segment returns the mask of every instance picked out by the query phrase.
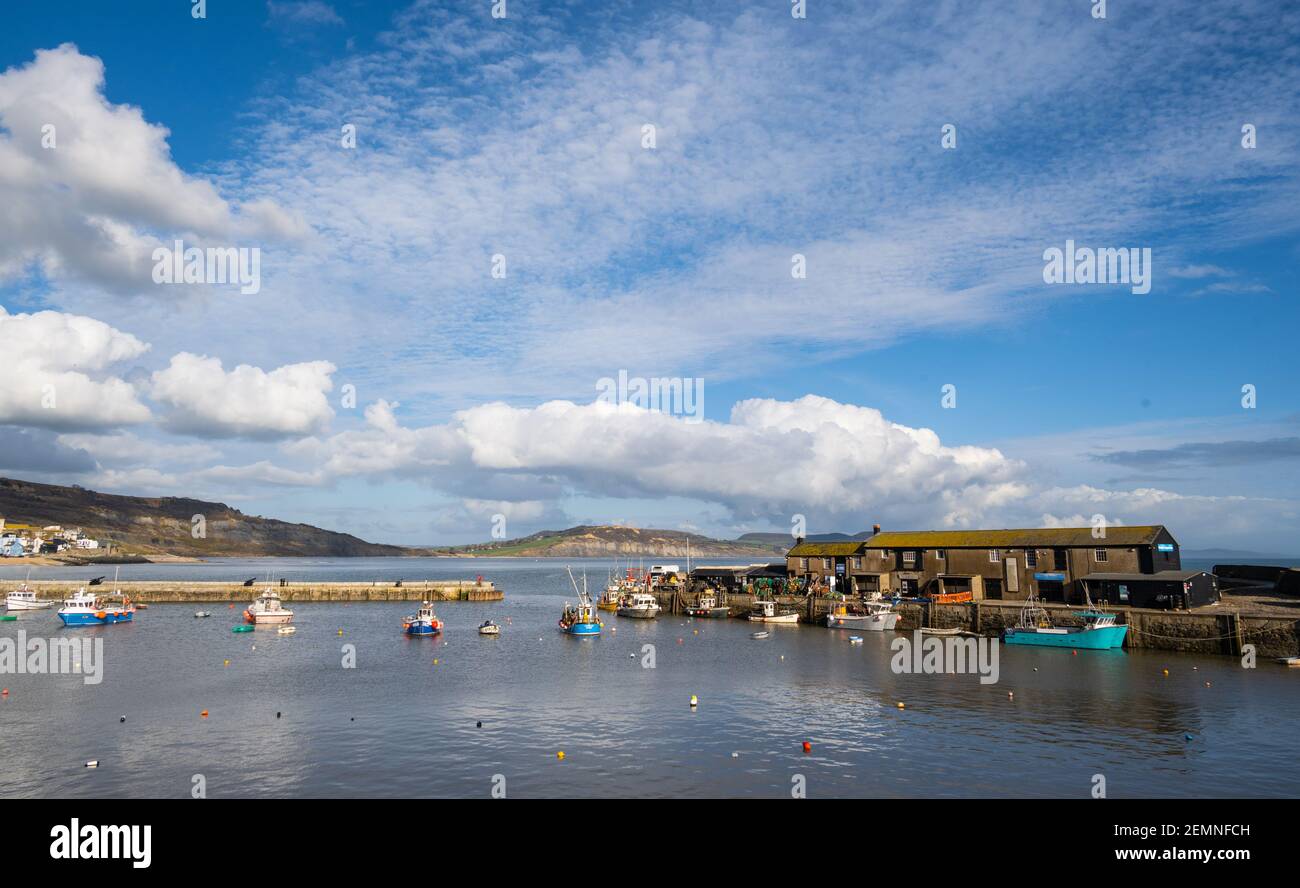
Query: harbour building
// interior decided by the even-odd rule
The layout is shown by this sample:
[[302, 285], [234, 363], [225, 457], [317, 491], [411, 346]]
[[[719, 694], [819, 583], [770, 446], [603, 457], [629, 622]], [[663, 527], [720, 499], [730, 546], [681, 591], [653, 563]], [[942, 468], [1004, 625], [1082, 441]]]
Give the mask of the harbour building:
[[878, 531], [864, 540], [824, 542], [798, 540], [787, 554], [787, 572], [792, 582], [804, 588], [816, 586], [851, 595], [929, 597], [941, 600], [1022, 600], [1034, 595], [1047, 602], [1082, 603], [1087, 593], [1112, 603], [1151, 607], [1190, 607], [1218, 600], [1217, 587], [1208, 573], [1182, 570], [1178, 543], [1163, 525], [1134, 526], [934, 531]]

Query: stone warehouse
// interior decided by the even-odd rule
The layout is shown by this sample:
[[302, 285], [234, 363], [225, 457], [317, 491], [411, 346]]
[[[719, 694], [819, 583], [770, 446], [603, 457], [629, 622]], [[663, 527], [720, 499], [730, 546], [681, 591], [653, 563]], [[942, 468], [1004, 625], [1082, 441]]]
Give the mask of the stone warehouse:
[[1093, 574], [1151, 575], [1181, 571], [1178, 543], [1163, 525], [1104, 528], [1056, 528], [944, 531], [877, 532], [867, 540], [840, 542], [799, 541], [787, 554], [787, 573], [796, 584], [831, 587], [837, 592], [862, 595], [957, 596], [980, 600], [1022, 600], [1034, 594], [1048, 602], [1082, 603], [1085, 590], [1081, 580]]

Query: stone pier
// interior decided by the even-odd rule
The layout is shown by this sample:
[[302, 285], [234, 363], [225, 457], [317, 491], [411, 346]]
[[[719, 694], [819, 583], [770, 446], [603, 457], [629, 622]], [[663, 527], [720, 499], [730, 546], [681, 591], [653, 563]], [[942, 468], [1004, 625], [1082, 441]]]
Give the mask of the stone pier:
[[[343, 582], [291, 581], [282, 586], [275, 582], [270, 585], [285, 601], [307, 602], [423, 601], [495, 601], [504, 599], [504, 593], [489, 581], [461, 580], [406, 580], [398, 587], [393, 581]], [[229, 582], [156, 580], [152, 581], [121, 581], [116, 588], [135, 601], [148, 603], [250, 602], [267, 587], [267, 583], [257, 583], [252, 586]], [[84, 586], [84, 581], [44, 580], [29, 582], [30, 587], [43, 599], [61, 599], [69, 597]], [[111, 593], [114, 587], [110, 579], [100, 586], [86, 587], [89, 592]]]

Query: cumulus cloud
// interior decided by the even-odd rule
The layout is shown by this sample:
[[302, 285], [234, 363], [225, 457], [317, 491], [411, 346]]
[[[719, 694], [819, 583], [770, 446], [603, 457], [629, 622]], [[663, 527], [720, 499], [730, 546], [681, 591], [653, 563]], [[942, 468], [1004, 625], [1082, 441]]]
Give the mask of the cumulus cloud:
[[70, 43], [37, 52], [34, 61], [0, 74], [0, 279], [21, 273], [35, 262], [48, 277], [72, 276], [118, 290], [139, 290], [152, 285], [152, 249], [177, 234], [206, 238], [292, 237], [303, 232], [302, 222], [265, 200], [250, 207], [247, 214], [238, 213], [210, 182], [184, 173], [171, 159], [166, 128], [146, 121], [139, 107], [109, 103], [104, 94], [104, 64], [97, 58], [84, 55]]
[[142, 356], [150, 347], [135, 337], [92, 318], [46, 310], [31, 314], [10, 314], [0, 305], [0, 356], [4, 357], [6, 382], [0, 389], [0, 422], [58, 429], [83, 429], [141, 423], [151, 416], [131, 383], [105, 372], [110, 366]]
[[168, 367], [151, 375], [150, 393], [154, 399], [170, 408], [162, 421], [169, 430], [202, 436], [270, 439], [314, 434], [324, 430], [334, 414], [325, 395], [334, 388], [331, 376], [337, 368], [329, 362], [317, 361], [286, 365], [268, 372], [258, 367], [242, 364], [227, 372], [218, 358], [183, 352], [172, 357]]
[[399, 425], [390, 403], [378, 402], [366, 410], [367, 427], [296, 444], [293, 453], [318, 461], [327, 475], [423, 474], [436, 483], [506, 477], [534, 485], [539, 477], [558, 482], [557, 490], [625, 497], [690, 497], [725, 505], [735, 517], [777, 518], [784, 524], [794, 512], [828, 520], [889, 511], [900, 519], [930, 519], [961, 526], [1028, 490], [1017, 477], [1020, 465], [990, 448], [945, 446], [933, 432], [889, 422], [876, 410], [808, 395], [792, 402], [758, 399], [737, 403], [728, 422], [693, 422], [626, 404], [549, 402], [528, 409], [495, 402], [459, 412], [448, 424], [409, 429]]

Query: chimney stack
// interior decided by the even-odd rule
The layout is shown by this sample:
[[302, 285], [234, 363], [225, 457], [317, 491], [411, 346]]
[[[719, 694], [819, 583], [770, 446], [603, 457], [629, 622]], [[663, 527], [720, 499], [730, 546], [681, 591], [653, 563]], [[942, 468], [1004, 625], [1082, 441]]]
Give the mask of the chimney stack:
[[877, 523], [873, 525], [873, 535], [881, 533], [881, 525]]

